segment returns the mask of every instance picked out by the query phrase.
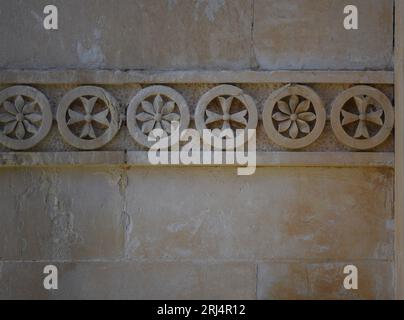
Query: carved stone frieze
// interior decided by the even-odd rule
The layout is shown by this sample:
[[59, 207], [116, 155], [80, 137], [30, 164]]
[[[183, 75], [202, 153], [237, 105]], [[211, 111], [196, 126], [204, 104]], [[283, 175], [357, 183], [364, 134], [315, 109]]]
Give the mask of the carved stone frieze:
[[[222, 145], [224, 149], [230, 146], [242, 147], [251, 136], [245, 134], [250, 129], [256, 129], [260, 140], [260, 150], [266, 150], [265, 143], [273, 150], [279, 148], [295, 150], [299, 149], [321, 151], [323, 144], [332, 143], [332, 147], [346, 151], [346, 146], [353, 149], [363, 150], [376, 149], [390, 136], [394, 126], [394, 109], [387, 95], [375, 87], [361, 85], [352, 87], [347, 90], [342, 86], [323, 97], [324, 92], [315, 86], [291, 84], [281, 87], [260, 86], [252, 87], [241, 85], [237, 86], [226, 84], [207, 89], [202, 86], [188, 86], [184, 91], [161, 85], [150, 85], [131, 95], [126, 86], [122, 91], [116, 87], [107, 89], [93, 86], [80, 86], [56, 96], [49, 91], [54, 111], [44, 94], [32, 87], [24, 86], [15, 86], [7, 88], [0, 92], [0, 143], [10, 150], [26, 150], [32, 148], [44, 139], [51, 130], [53, 120], [52, 113], [56, 115], [57, 125], [61, 136], [66, 143], [80, 150], [99, 150], [113, 141], [124, 122], [133, 141], [127, 140], [123, 131], [118, 143], [113, 142], [113, 150], [123, 150], [128, 143], [134, 148], [151, 147], [157, 140], [149, 139], [153, 130], [160, 129], [164, 137], [173, 145], [177, 136], [172, 130], [183, 132], [186, 128], [194, 127], [202, 133], [206, 129], [203, 142], [209, 145], [216, 140], [232, 135], [233, 143]], [[335, 135], [336, 139], [322, 139], [320, 145], [311, 146], [323, 133], [328, 137]], [[326, 127], [327, 111], [329, 109], [331, 125]], [[381, 149], [390, 151], [391, 140]], [[259, 111], [262, 107], [262, 123], [259, 123]], [[126, 91], [128, 96], [121, 95]], [[191, 112], [195, 116], [191, 120]], [[48, 145], [53, 143], [47, 140]]]

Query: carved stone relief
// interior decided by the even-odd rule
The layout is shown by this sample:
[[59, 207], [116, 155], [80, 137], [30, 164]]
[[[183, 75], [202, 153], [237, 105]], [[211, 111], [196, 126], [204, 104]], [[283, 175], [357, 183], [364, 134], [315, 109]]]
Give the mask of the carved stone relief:
[[[249, 129], [256, 129], [258, 122], [258, 114], [255, 102], [251, 97], [243, 92], [240, 88], [229, 85], [221, 85], [210, 90], [201, 97], [197, 105], [195, 113], [195, 124], [197, 129], [202, 132], [205, 129], [213, 129], [217, 128], [223, 130], [229, 129], [233, 130], [233, 135], [235, 140], [233, 145], [237, 147], [243, 145], [248, 138], [248, 133], [244, 134], [244, 140], [237, 139], [237, 129], [241, 129], [245, 131]], [[210, 135], [207, 139], [204, 135], [207, 144], [213, 143]]]
[[151, 147], [155, 142], [149, 140], [149, 134], [154, 129], [159, 129], [163, 130], [167, 137], [174, 136], [171, 127], [174, 121], [178, 123], [180, 132], [188, 128], [190, 120], [190, 116], [189, 109], [185, 100], [178, 92], [166, 86], [151, 86], [142, 90], [132, 98], [129, 104], [127, 112], [127, 126], [132, 137], [140, 144], [147, 147]]
[[[264, 131], [273, 143], [287, 149], [303, 149], [315, 142], [322, 134], [327, 120], [325, 106], [319, 95], [308, 86], [290, 84], [272, 92], [261, 91], [256, 100], [264, 101], [262, 119]], [[81, 86], [67, 92], [60, 101], [55, 111], [59, 131], [65, 142], [81, 150], [94, 150], [102, 148], [116, 136], [124, 119], [125, 107], [120, 110], [117, 100], [103, 88], [92, 86]], [[384, 142], [391, 134], [394, 124], [394, 109], [388, 97], [381, 91], [373, 87], [360, 85], [328, 97], [329, 102], [337, 95], [331, 106], [331, 124], [333, 132], [340, 143], [353, 149], [366, 150], [375, 148]], [[14, 86], [0, 91], [0, 143], [12, 150], [25, 150], [33, 147], [46, 137], [52, 127], [52, 111], [47, 98], [35, 88], [24, 86]], [[149, 141], [150, 133], [155, 129], [160, 129], [171, 144], [176, 143], [172, 125], [180, 124], [173, 129], [181, 132], [189, 127], [191, 119], [189, 107], [184, 97], [177, 91], [167, 86], [153, 85], [140, 90], [131, 98], [126, 111], [126, 125], [131, 136], [138, 144], [150, 148], [156, 141]], [[258, 111], [254, 99], [241, 88], [231, 85], [219, 85], [196, 97], [194, 122], [197, 130], [210, 129], [211, 135], [202, 135], [205, 143], [211, 145], [213, 138], [223, 138], [224, 130], [231, 133], [233, 137], [250, 129], [262, 130], [258, 123]], [[243, 146], [249, 137], [247, 133], [233, 141], [228, 145]], [[262, 142], [269, 142], [264, 138]]]
[[296, 85], [288, 85], [272, 93], [265, 103], [263, 114], [263, 122], [265, 130], [269, 138], [279, 145], [291, 149], [299, 149], [308, 146], [319, 138], [325, 126], [326, 118], [326, 114], [323, 103], [318, 95], [313, 90], [306, 86]]
[[57, 119], [59, 130], [66, 142], [79, 149], [88, 150], [92, 150], [100, 148], [112, 140], [120, 128], [120, 119], [117, 101], [108, 92], [101, 88], [92, 86], [82, 86], [68, 92], [62, 99], [57, 111]]
[[46, 137], [50, 130], [52, 125], [52, 114], [50, 105], [47, 99], [41, 92], [34, 88], [26, 86], [14, 86], [6, 89], [0, 92], [0, 143], [13, 150], [25, 150], [33, 147]]
[[334, 101], [332, 105], [331, 120], [331, 124], [334, 132], [338, 140], [342, 143], [352, 148], [362, 150], [372, 149], [386, 140], [392, 131], [394, 124], [394, 110], [389, 99], [381, 91], [369, 86], [355, 86], [341, 93]]

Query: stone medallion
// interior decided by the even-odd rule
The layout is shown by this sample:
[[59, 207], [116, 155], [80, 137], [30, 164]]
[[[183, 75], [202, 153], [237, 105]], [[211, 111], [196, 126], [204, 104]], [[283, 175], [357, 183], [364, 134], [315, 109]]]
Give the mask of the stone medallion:
[[24, 150], [32, 148], [45, 138], [51, 129], [53, 117], [48, 99], [39, 91], [33, 87], [25, 86], [14, 86], [6, 89], [0, 92], [0, 143], [13, 150]]
[[57, 119], [59, 130], [66, 142], [79, 149], [86, 150], [94, 150], [100, 148], [110, 142], [120, 129], [120, 116], [117, 101], [106, 91], [103, 88], [91, 86], [81, 86], [70, 91], [62, 98], [57, 111]]
[[[149, 141], [149, 135], [156, 129], [161, 129], [165, 134], [167, 141], [167, 145], [172, 145], [178, 142], [177, 138], [172, 129], [181, 132], [188, 128], [190, 121], [190, 115], [187, 103], [183, 97], [178, 92], [171, 88], [166, 86], [151, 86], [139, 91], [131, 100], [127, 112], [127, 126], [131, 136], [140, 144], [149, 148], [156, 142], [152, 140]], [[177, 127], [173, 126], [176, 123], [180, 125]]]
[[384, 142], [389, 136], [394, 126], [394, 110], [389, 98], [379, 90], [369, 86], [355, 86], [341, 93], [334, 101], [332, 105], [331, 118], [331, 123], [334, 133], [339, 141], [349, 147], [360, 150], [366, 150], [374, 148]]
[[[230, 85], [220, 85], [206, 92], [200, 99], [197, 105], [195, 113], [195, 125], [202, 135], [204, 130], [208, 129], [210, 133], [203, 135], [204, 141], [207, 145], [212, 145], [212, 134], [224, 132], [229, 129], [232, 130], [232, 136], [234, 140], [229, 144], [239, 147], [245, 144], [249, 137], [247, 130], [256, 129], [258, 122], [258, 114], [256, 105], [253, 99], [240, 88]], [[239, 137], [242, 132], [244, 137]]]
[[264, 128], [269, 138], [277, 144], [288, 149], [300, 149], [308, 146], [319, 138], [324, 129], [326, 121], [326, 112], [321, 98], [310, 88], [306, 86], [296, 85], [288, 85], [272, 93], [264, 104], [263, 119]]

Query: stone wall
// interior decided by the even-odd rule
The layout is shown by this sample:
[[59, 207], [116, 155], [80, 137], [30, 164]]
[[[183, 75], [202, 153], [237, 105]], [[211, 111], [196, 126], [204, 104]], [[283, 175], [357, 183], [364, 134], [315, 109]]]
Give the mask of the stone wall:
[[[16, 143], [17, 133], [10, 132], [11, 142], [1, 135], [0, 154], [0, 298], [27, 298], [222, 299], [389, 299], [394, 298], [394, 132], [388, 122], [394, 118], [393, 44], [393, 0], [353, 0], [360, 13], [360, 30], [348, 32], [342, 26], [344, 0], [189, 0], [121, 0], [113, 3], [105, 0], [69, 1], [55, 0], [60, 16], [59, 31], [43, 31], [42, 11], [47, 1], [0, 0], [0, 29], [2, 34], [0, 56], [0, 97], [16, 104], [22, 88], [12, 90], [12, 96], [5, 98], [6, 89], [21, 84], [40, 91], [49, 103], [49, 131], [31, 145]], [[185, 101], [190, 118], [188, 127], [196, 128], [196, 107], [204, 94], [222, 84], [232, 85], [253, 99], [256, 107], [258, 168], [254, 176], [240, 177], [233, 166], [150, 166], [147, 161], [146, 148], [128, 129], [128, 110], [132, 100], [154, 84], [174, 89]], [[113, 97], [119, 123], [116, 134], [109, 135], [106, 142], [95, 147], [75, 144], [60, 131], [60, 124], [67, 119], [58, 117], [64, 96], [84, 85], [98, 86]], [[267, 98], [278, 90], [301, 85], [311, 90], [319, 97], [324, 116], [312, 108], [319, 122], [324, 121], [324, 128], [312, 142], [296, 149], [292, 138], [284, 145], [265, 129]], [[362, 96], [369, 89], [382, 108], [383, 139], [357, 138], [341, 139], [332, 124], [343, 119], [333, 114], [337, 97], [358, 86], [353, 96]], [[48, 291], [43, 288], [43, 269], [48, 263], [59, 267], [59, 291]], [[359, 268], [359, 291], [346, 291], [343, 286], [343, 268], [350, 263]], [[371, 137], [377, 136], [372, 126]]]
[[[47, 168], [43, 169], [15, 169], [1, 170], [1, 188], [2, 218], [1, 228], [2, 276], [1, 296], [11, 298], [21, 297], [37, 298], [222, 298], [237, 299], [310, 298], [391, 298], [393, 294], [393, 177], [390, 169], [320, 168], [260, 168], [254, 177], [238, 178], [233, 169], [215, 168], [140, 168], [124, 169], [112, 168], [63, 169]], [[42, 288], [42, 270], [47, 263], [55, 263], [60, 269], [60, 290], [50, 294]], [[354, 263], [360, 270], [360, 290], [352, 293], [342, 289], [343, 266]]]
[[[393, 68], [393, 0], [352, 0], [349, 4], [357, 5], [360, 15], [360, 28], [354, 32], [347, 32], [343, 27], [345, 1], [335, 0], [318, 1], [314, 0], [150, 0], [118, 0], [112, 6], [109, 0], [87, 0], [53, 1], [60, 11], [60, 29], [56, 32], [44, 32], [42, 24], [43, 18], [43, 8], [49, 3], [44, 0], [25, 1], [1, 0], [2, 46], [7, 49], [0, 52], [0, 64], [1, 68], [44, 69], [51, 68], [160, 69], [182, 70], [189, 69], [264, 69], [381, 70]], [[20, 50], [23, 43], [25, 50]]]

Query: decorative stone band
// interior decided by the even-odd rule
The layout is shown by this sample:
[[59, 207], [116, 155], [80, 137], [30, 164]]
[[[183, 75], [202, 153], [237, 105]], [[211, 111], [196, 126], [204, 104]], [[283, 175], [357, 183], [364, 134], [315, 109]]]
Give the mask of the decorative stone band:
[[[117, 100], [103, 88], [92, 86], [82, 86], [69, 91], [61, 100], [58, 106], [56, 119], [60, 133], [67, 143], [80, 150], [96, 150], [110, 142], [122, 127], [122, 119]], [[263, 126], [269, 138], [278, 145], [290, 149], [301, 149], [313, 143], [322, 135], [326, 122], [326, 113], [323, 102], [319, 95], [307, 86], [290, 84], [270, 93], [263, 110]], [[339, 141], [349, 147], [360, 150], [372, 149], [384, 142], [391, 134], [394, 124], [394, 109], [389, 99], [380, 91], [372, 87], [363, 85], [353, 87], [340, 93], [332, 104], [331, 123], [334, 133]], [[34, 88], [25, 86], [12, 86], [0, 92], [0, 143], [12, 150], [24, 150], [32, 148], [47, 136], [52, 125], [52, 114], [49, 102], [43, 94]], [[148, 135], [154, 129], [162, 129], [169, 138], [173, 134], [171, 124], [175, 121], [179, 123], [179, 131], [189, 127], [190, 113], [186, 100], [176, 91], [168, 86], [152, 86], [143, 89], [131, 98], [127, 111], [126, 124], [133, 139], [143, 146], [151, 147]], [[238, 87], [229, 85], [218, 85], [201, 96], [195, 111], [195, 125], [198, 130], [215, 129], [247, 130], [256, 128], [258, 124], [258, 112], [254, 99]]]

